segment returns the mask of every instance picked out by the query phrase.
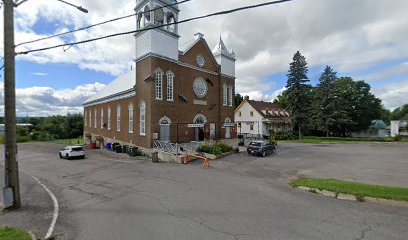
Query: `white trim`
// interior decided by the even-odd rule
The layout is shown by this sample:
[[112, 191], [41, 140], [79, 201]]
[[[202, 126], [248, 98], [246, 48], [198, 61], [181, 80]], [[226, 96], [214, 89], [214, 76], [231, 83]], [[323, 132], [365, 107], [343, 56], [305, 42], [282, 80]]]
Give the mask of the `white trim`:
[[[182, 62], [174, 60], [164, 56], [152, 53], [148, 53], [140, 57], [136, 60], [136, 63], [141, 61], [149, 57], [154, 57], [169, 61], [177, 64], [180, 66], [187, 67], [191, 69], [192, 69], [203, 72], [204, 73], [210, 74], [218, 76], [220, 73], [215, 72], [202, 68], [195, 66]], [[236, 78], [234, 78], [229, 76], [225, 76], [234, 79]], [[220, 66], [219, 64], [218, 66]]]
[[166, 116], [163, 116], [159, 121], [159, 125], [164, 125], [160, 123], [163, 121], [166, 121], [170, 124], [168, 125], [172, 124], [171, 119]]
[[[175, 75], [172, 71], [168, 70], [166, 74], [167, 83], [166, 92], [167, 93], [166, 95], [167, 101], [172, 102], [174, 102], [174, 83]], [[171, 80], [170, 82], [169, 76], [171, 76]], [[168, 97], [171, 96], [171, 98]], [[171, 89], [170, 87], [171, 85]]]
[[128, 106], [128, 123], [129, 133], [133, 133], [134, 129], [134, 107], [132, 103], [131, 102]]
[[118, 104], [116, 107], [116, 131], [119, 132], [121, 131], [121, 106]]
[[162, 69], [160, 68], [156, 68], [158, 69], [154, 70], [154, 76], [155, 96], [155, 100], [163, 100], [163, 85], [164, 73]]
[[[146, 136], [146, 126], [147, 106], [145, 101], [143, 100], [142, 100], [139, 105], [139, 134], [142, 136]], [[143, 115], [143, 119], [142, 121], [142, 117]], [[143, 109], [143, 113], [142, 110], [142, 108]], [[143, 105], [143, 108], [142, 107]]]
[[200, 113], [201, 114], [198, 114], [194, 117], [193, 122], [194, 123], [196, 123], [197, 119], [201, 117], [202, 118], [204, 119], [204, 124], [206, 124], [208, 122], [206, 116], [205, 115]]
[[136, 93], [133, 88], [120, 93], [116, 94], [97, 100], [93, 101], [89, 103], [84, 103], [83, 106], [86, 107], [94, 106], [100, 104], [106, 103], [118, 100], [120, 100], [136, 96]]

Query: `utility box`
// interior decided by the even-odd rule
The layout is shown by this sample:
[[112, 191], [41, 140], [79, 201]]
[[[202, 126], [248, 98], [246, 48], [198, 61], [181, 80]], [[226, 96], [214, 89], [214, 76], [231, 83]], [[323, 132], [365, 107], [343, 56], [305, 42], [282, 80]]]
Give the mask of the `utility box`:
[[13, 192], [12, 188], [3, 188], [2, 190], [3, 198], [3, 202], [4, 208], [7, 208], [13, 205]]
[[159, 161], [158, 152], [156, 151], [154, 152], [152, 152], [152, 162], [155, 163], [159, 163]]

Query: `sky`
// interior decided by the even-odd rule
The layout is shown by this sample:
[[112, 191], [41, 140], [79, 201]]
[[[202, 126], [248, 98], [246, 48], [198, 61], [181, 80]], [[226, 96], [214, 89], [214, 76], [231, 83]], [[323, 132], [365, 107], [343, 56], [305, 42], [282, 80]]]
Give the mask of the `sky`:
[[[357, 80], [364, 80], [372, 86], [373, 93], [381, 99], [386, 108], [393, 109], [408, 102], [408, 19], [406, 12], [408, 1], [402, 0], [385, 1], [363, 0], [294, 0], [294, 1], [186, 23], [179, 26], [180, 46], [192, 39], [197, 32], [202, 32], [210, 47], [215, 46], [221, 36], [228, 47], [236, 52], [236, 91], [255, 100], [271, 101], [285, 89], [289, 65], [295, 52], [299, 51], [307, 58], [311, 83], [316, 84], [325, 66], [329, 65], [341, 76], [350, 76]], [[117, 77], [130, 69], [133, 63], [135, 48], [133, 35], [128, 35], [65, 48], [58, 48], [47, 51], [17, 56], [16, 60], [17, 116], [45, 116], [78, 112], [82, 112], [82, 103]], [[15, 9], [15, 44], [70, 30], [133, 13], [136, 0], [75, 0], [69, 1], [90, 10], [88, 15], [55, 0], [29, 0]], [[123, 20], [82, 31], [66, 36], [16, 47], [16, 52], [73, 41], [82, 40], [135, 29], [135, 17]], [[180, 5], [180, 20], [196, 16], [267, 1], [263, 0], [193, 0]], [[4, 109], [3, 96], [4, 84], [3, 73], [0, 72], [0, 116]], [[3, 29], [3, 11], [1, 11], [0, 29]], [[0, 55], [3, 56], [3, 44], [0, 45]], [[0, 31], [0, 38], [3, 42], [3, 31]]]

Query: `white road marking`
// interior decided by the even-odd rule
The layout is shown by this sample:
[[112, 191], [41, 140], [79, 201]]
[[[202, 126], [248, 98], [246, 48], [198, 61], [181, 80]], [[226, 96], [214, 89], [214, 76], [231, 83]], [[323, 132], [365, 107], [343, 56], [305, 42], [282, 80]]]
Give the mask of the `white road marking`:
[[45, 236], [45, 239], [50, 238], [52, 234], [55, 227], [58, 216], [59, 210], [59, 206], [58, 201], [56, 197], [50, 189], [42, 183], [39, 179], [25, 171], [21, 169], [19, 170], [21, 171], [28, 175], [35, 180], [38, 184], [42, 186], [50, 196], [53, 201], [54, 207], [54, 209], [52, 221], [50, 226]]

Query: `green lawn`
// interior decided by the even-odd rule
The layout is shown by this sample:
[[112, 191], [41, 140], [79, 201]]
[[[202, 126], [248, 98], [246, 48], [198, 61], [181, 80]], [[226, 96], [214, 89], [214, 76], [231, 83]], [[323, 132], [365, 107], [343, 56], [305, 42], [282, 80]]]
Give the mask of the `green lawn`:
[[25, 231], [20, 229], [7, 227], [0, 227], [0, 240], [30, 240], [32, 239], [30, 235]]
[[[278, 142], [290, 142], [311, 143], [343, 143], [364, 142], [398, 142], [393, 140], [395, 139], [390, 137], [384, 138], [358, 138], [344, 137], [346, 138], [338, 137], [322, 137], [304, 136], [301, 141], [296, 139], [294, 140], [278, 140]], [[408, 142], [408, 138], [404, 138], [399, 142]]]
[[378, 185], [374, 185], [350, 182], [333, 179], [325, 179], [305, 178], [301, 178], [290, 182], [293, 187], [303, 186], [320, 189], [321, 190], [326, 190], [338, 193], [352, 194], [358, 197], [368, 197], [388, 199], [397, 200], [408, 201], [408, 188], [392, 187]]
[[83, 144], [84, 142], [82, 138], [78, 139], [79, 138], [76, 138], [72, 139], [57, 139], [50, 142], [58, 144], [70, 145]]

